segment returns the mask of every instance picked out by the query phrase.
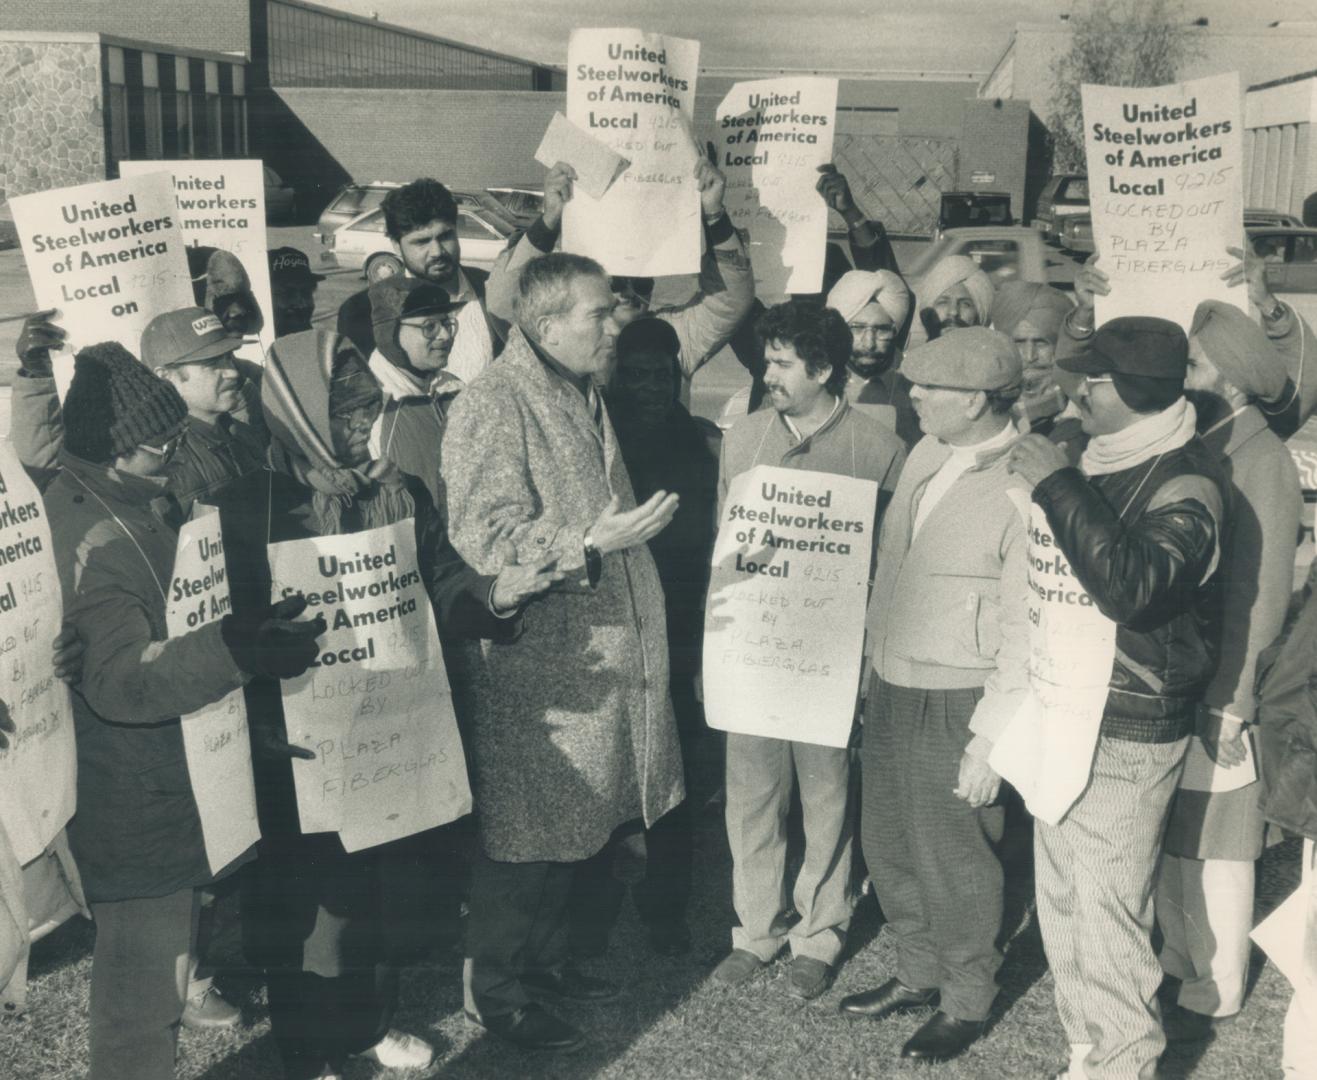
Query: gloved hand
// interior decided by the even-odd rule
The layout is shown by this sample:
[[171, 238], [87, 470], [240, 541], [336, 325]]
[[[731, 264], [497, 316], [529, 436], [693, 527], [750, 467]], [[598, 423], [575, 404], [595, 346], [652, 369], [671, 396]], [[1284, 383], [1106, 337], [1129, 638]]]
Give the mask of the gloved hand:
[[297, 595], [243, 615], [229, 614], [221, 621], [221, 633], [224, 641], [239, 668], [250, 674], [285, 679], [298, 677], [310, 667], [317, 654], [317, 639], [327, 628], [323, 614], [308, 622], [293, 621], [305, 610], [307, 603], [303, 596]]
[[53, 374], [49, 350], [61, 348], [66, 337], [65, 330], [49, 320], [57, 313], [55, 309], [45, 309], [27, 315], [24, 319], [16, 345], [16, 352], [23, 371], [34, 377], [49, 377]]
[[10, 744], [6, 733], [13, 733], [16, 729], [7, 703], [4, 699], [0, 699], [0, 750], [7, 749]]

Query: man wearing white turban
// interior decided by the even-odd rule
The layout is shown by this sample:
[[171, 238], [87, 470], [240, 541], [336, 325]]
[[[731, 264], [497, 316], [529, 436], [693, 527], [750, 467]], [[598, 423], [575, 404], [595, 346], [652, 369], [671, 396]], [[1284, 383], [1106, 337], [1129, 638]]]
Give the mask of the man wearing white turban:
[[[927, 338], [931, 339], [954, 328], [988, 324], [994, 296], [993, 283], [973, 259], [964, 255], [951, 255], [937, 262], [924, 277], [918, 288], [918, 317], [913, 331], [917, 337], [922, 329]], [[911, 344], [917, 344], [913, 337]]]
[[902, 354], [901, 345], [913, 298], [903, 280], [896, 274], [886, 270], [853, 270], [843, 275], [828, 293], [826, 304], [845, 318], [852, 335], [852, 350], [848, 365], [847, 397], [853, 404], [868, 406], [875, 416], [894, 429], [908, 446], [919, 438], [918, 418], [909, 399], [908, 384], [899, 371]]

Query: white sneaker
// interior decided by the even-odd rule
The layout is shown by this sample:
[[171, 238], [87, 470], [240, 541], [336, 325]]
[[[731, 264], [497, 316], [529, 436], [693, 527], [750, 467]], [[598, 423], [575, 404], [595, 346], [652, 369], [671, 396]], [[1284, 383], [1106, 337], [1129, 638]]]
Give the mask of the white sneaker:
[[380, 1041], [366, 1051], [352, 1056], [373, 1060], [383, 1067], [393, 1069], [428, 1067], [433, 1062], [434, 1052], [433, 1047], [426, 1041], [418, 1037], [391, 1029]]

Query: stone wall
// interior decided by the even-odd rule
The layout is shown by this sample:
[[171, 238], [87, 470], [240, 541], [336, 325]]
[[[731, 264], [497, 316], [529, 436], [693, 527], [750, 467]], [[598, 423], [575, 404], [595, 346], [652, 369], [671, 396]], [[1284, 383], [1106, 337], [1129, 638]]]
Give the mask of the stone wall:
[[0, 204], [14, 195], [105, 179], [105, 158], [100, 47], [90, 42], [0, 41]]

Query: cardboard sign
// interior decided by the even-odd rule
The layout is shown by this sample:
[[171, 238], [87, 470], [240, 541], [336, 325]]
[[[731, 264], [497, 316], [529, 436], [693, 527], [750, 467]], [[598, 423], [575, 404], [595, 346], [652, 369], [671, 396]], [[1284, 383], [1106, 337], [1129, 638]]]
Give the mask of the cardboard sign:
[[615, 152], [607, 145], [567, 120], [561, 112], [555, 112], [535, 155], [535, 159], [550, 169], [560, 162], [571, 165], [576, 174], [576, 185], [593, 198], [601, 199], [616, 177], [630, 165], [630, 161]]
[[757, 294], [766, 304], [781, 301], [788, 293], [814, 293], [822, 290], [827, 237], [828, 207], [816, 190], [819, 166], [831, 163], [838, 83], [836, 79], [800, 77], [735, 83], [716, 112], [718, 164], [727, 176], [725, 205], [735, 224], [749, 232]]
[[600, 199], [580, 190], [564, 208], [563, 250], [596, 258], [610, 274], [649, 277], [698, 272], [701, 254], [701, 209], [694, 171], [700, 152], [689, 135], [698, 69], [699, 42], [632, 29], [581, 29], [572, 32], [568, 48], [567, 119], [632, 162]]
[[471, 799], [464, 756], [431, 604], [418, 567], [413, 521], [359, 533], [276, 543], [269, 548], [273, 600], [300, 593], [308, 599], [308, 615], [324, 614], [329, 630], [320, 638], [321, 656], [304, 676], [282, 682], [285, 725], [290, 742], [315, 751], [315, 760], [294, 760], [293, 768], [302, 832], [338, 831], [346, 851], [360, 850], [447, 823], [471, 811]]
[[72, 379], [72, 355], [83, 346], [107, 340], [117, 341], [138, 357], [142, 330], [156, 315], [194, 304], [170, 176], [159, 171], [124, 179], [87, 184], [15, 197], [9, 201], [38, 308], [58, 310], [57, 321], [67, 333], [66, 349], [52, 355], [60, 398]]
[[[246, 274], [247, 284], [259, 308], [258, 316], [249, 313], [243, 319], [235, 305], [230, 311], [216, 310], [224, 294], [212, 297], [208, 292], [203, 305], [221, 317], [229, 328], [246, 336], [257, 336], [263, 348], [268, 348], [274, 339], [273, 305], [269, 272], [263, 163], [256, 159], [231, 160], [135, 161], [120, 162], [121, 176], [134, 176], [165, 169], [171, 174], [179, 224], [188, 247], [213, 247], [236, 256]], [[257, 363], [264, 361], [260, 348], [246, 348], [238, 354]], [[229, 279], [221, 273], [216, 280], [223, 286]]]
[[877, 492], [874, 480], [758, 465], [732, 479], [722, 512], [714, 553], [705, 625], [703, 680], [708, 726], [721, 730], [840, 747], [848, 743], [857, 704]]
[[[199, 813], [208, 862], [213, 874], [221, 870], [260, 839], [245, 698], [240, 688], [209, 706], [181, 717], [181, 729], [191, 785]], [[166, 624], [170, 638], [183, 636], [219, 619], [232, 610], [219, 514], [215, 508], [198, 503], [193, 507], [193, 518], [182, 527], [167, 597]]]
[[20, 866], [36, 859], [72, 817], [76, 802], [76, 749], [70, 692], [53, 673], [52, 643], [60, 632], [63, 612], [61, 591], [41, 496], [25, 472], [8, 440], [0, 440], [0, 621], [0, 699], [16, 729], [7, 735], [9, 746], [0, 750], [0, 825], [8, 835]]
[[1028, 562], [1030, 658], [1029, 663], [1030, 690], [1024, 704], [994, 744], [988, 763], [1017, 789], [1032, 815], [1050, 824], [1057, 824], [1088, 785], [1115, 658], [1116, 624], [1104, 615], [1080, 584], [1055, 539], [1043, 509], [1016, 490], [1017, 507], [1028, 522]]
[[1188, 333], [1196, 306], [1204, 299], [1218, 299], [1247, 309], [1246, 289], [1227, 288], [1220, 275], [1237, 261], [1225, 249], [1243, 246], [1242, 123], [1238, 74], [1232, 73], [1166, 86], [1141, 89], [1087, 85], [1081, 87], [1093, 232], [1101, 268], [1110, 278], [1111, 294], [1096, 300], [1097, 324], [1129, 314], [1155, 316], [1178, 322]]

